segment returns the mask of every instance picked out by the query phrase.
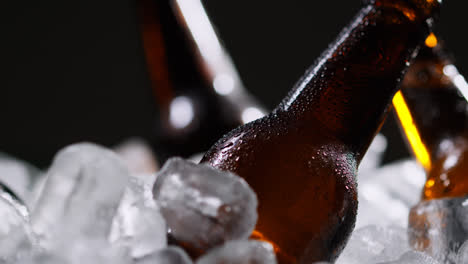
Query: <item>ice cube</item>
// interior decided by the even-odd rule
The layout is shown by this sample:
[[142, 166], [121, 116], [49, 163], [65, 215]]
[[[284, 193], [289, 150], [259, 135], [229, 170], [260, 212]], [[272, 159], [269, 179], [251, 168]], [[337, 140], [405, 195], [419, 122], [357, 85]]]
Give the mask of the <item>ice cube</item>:
[[80, 264], [84, 263], [89, 264], [132, 264], [132, 260], [126, 253], [126, 251], [116, 247], [111, 247], [108, 242], [108, 241], [100, 239], [95, 239], [88, 237], [80, 237], [75, 239], [66, 244], [67, 241], [61, 241], [63, 242], [51, 251], [69, 264]]
[[37, 177], [29, 197], [26, 201], [26, 203], [28, 207], [31, 211], [35, 208], [43, 190], [45, 183], [47, 179], [46, 172], [42, 173]]
[[21, 201], [23, 201], [28, 208], [32, 208], [32, 204], [34, 199], [34, 188], [37, 180], [41, 178], [42, 172], [38, 169], [31, 165], [25, 162], [12, 157], [7, 155], [3, 153], [0, 153], [0, 182], [10, 189]]
[[247, 238], [253, 230], [257, 219], [257, 198], [253, 191], [243, 179], [231, 173], [218, 170], [204, 164], [197, 165], [179, 158], [173, 158], [168, 160], [158, 175], [153, 190], [156, 199], [161, 207], [161, 211], [167, 223], [172, 237], [177, 241], [195, 250], [205, 250], [229, 240]]
[[455, 262], [459, 264], [468, 263], [468, 239], [460, 248], [457, 255], [457, 262]]
[[14, 264], [69, 264], [71, 263], [57, 255], [54, 255], [53, 253], [41, 251], [42, 252], [32, 252], [26, 256], [23, 257], [13, 262], [10, 263]]
[[404, 227], [407, 225], [407, 219], [409, 211], [409, 207], [399, 200], [395, 199], [387, 192], [377, 185], [371, 184], [363, 184], [360, 188], [362, 191], [358, 195], [358, 199], [359, 203], [356, 224], [356, 228], [360, 228], [371, 225], [377, 224], [381, 226], [387, 226], [394, 225]]
[[101, 239], [107, 239], [113, 219], [128, 181], [129, 173], [125, 165], [113, 152], [93, 144], [82, 143], [69, 146], [59, 152], [55, 158], [52, 166], [47, 173], [47, 180], [39, 201], [31, 216], [33, 230], [43, 237], [42, 242], [47, 243], [49, 238], [55, 235], [60, 235], [62, 239], [55, 239], [56, 243], [70, 243], [69, 238], [79, 239], [81, 237]]
[[134, 264], [133, 260], [126, 255], [124, 251], [121, 250], [108, 248], [104, 243], [96, 243], [96, 241], [91, 241], [84, 240], [80, 241], [75, 241], [71, 244], [66, 244], [61, 247], [50, 251], [38, 250], [32, 252], [13, 262], [6, 262], [9, 264], [84, 264], [82, 263], [91, 264]]
[[34, 240], [29, 225], [28, 213], [27, 209], [8, 193], [0, 191], [0, 262], [3, 261], [11, 262], [16, 259], [25, 251], [31, 250]]
[[139, 258], [167, 246], [166, 226], [165, 222], [153, 197], [151, 188], [152, 186], [151, 179], [155, 179], [154, 175], [147, 175], [146, 179], [131, 177], [129, 185], [126, 190], [113, 223], [110, 239], [112, 243], [128, 248], [132, 257]]
[[410, 208], [420, 200], [420, 195], [425, 179], [425, 174], [420, 165], [413, 158], [392, 163], [377, 169], [358, 174], [358, 181], [359, 205], [356, 226], [358, 228], [377, 223], [380, 225], [395, 225], [407, 227], [407, 220]]
[[359, 166], [359, 171], [363, 172], [371, 170], [378, 168], [382, 160], [383, 155], [385, 150], [387, 146], [387, 141], [384, 135], [378, 133], [370, 145], [368, 149]]
[[409, 251], [400, 257], [398, 260], [390, 262], [378, 263], [381, 264], [441, 264], [429, 256], [421, 252]]
[[165, 248], [143, 258], [137, 260], [134, 264], [192, 264], [192, 261], [185, 251], [178, 247], [171, 246], [166, 248]]
[[409, 224], [411, 231], [409, 232], [411, 245], [417, 250], [425, 252], [441, 262], [455, 262], [457, 253], [461, 245], [468, 239], [468, 197], [462, 197], [460, 198], [454, 198], [438, 199], [426, 201], [422, 201], [411, 209], [409, 220]]
[[209, 252], [198, 259], [196, 264], [242, 264], [246, 263], [261, 264], [275, 264], [277, 263], [273, 247], [269, 243], [251, 240], [235, 240], [233, 241], [229, 241], [222, 245], [209, 251]]
[[373, 264], [386, 261], [392, 261], [397, 259], [404, 253], [410, 250], [407, 238], [407, 232], [405, 228], [397, 227], [368, 226], [357, 230], [353, 233], [346, 247], [336, 262], [338, 264]]
[[159, 166], [155, 157], [151, 149], [147, 143], [143, 139], [139, 138], [132, 138], [115, 147], [116, 153], [122, 158], [132, 174], [149, 174], [154, 173], [158, 170]]

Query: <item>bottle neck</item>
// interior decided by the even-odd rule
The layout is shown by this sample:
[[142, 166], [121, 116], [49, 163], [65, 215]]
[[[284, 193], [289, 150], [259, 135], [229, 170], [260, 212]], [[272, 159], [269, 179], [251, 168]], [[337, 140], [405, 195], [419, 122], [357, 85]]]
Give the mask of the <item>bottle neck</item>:
[[[401, 97], [400, 102], [394, 102], [397, 115], [408, 142], [417, 159], [429, 170], [431, 163], [441, 155], [447, 145], [448, 141], [454, 141], [458, 138], [468, 136], [468, 104], [461, 91], [468, 89], [468, 85], [439, 45], [433, 49], [425, 47], [409, 70], [402, 84]], [[403, 115], [406, 108], [407, 114]]]
[[164, 106], [169, 105], [172, 99], [179, 94], [183, 94], [187, 92], [195, 92], [200, 89], [207, 90], [207, 77], [199, 65], [199, 56], [186, 28], [178, 21], [176, 12], [171, 5], [171, 1], [149, 0], [137, 0], [139, 16], [144, 50], [149, 73], [156, 99], [159, 105]]
[[343, 141], [355, 154], [359, 162], [362, 158], [373, 138], [380, 128], [388, 111], [391, 100], [398, 88], [400, 80], [421, 42], [428, 31], [428, 23], [406, 16], [400, 9], [380, 7], [369, 5], [361, 10], [353, 23], [342, 32], [335, 44], [328, 49], [316, 63], [297, 84], [295, 88], [276, 109], [277, 112], [294, 112], [296, 117], [303, 120], [318, 120], [322, 126], [329, 130], [331, 135]]
[[156, 100], [161, 109], [166, 109], [175, 97], [185, 95], [196, 101], [206, 98], [216, 98], [223, 101], [225, 112], [232, 112], [231, 116], [235, 116], [235, 122], [242, 123], [247, 122], [249, 118], [241, 118], [246, 109], [254, 109], [255, 113], [253, 116], [264, 115], [264, 110], [246, 91], [230, 57], [222, 45], [208, 17], [200, 0], [137, 0], [141, 27], [143, 44], [150, 76]]

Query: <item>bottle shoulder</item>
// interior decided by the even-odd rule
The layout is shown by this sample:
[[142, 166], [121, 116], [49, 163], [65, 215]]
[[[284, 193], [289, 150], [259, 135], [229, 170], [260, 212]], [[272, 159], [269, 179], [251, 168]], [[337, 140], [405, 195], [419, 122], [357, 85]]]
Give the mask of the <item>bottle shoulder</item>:
[[292, 171], [297, 170], [326, 170], [330, 169], [334, 171], [340, 166], [354, 174], [356, 163], [353, 153], [348, 149], [344, 143], [323, 128], [318, 120], [310, 120], [305, 124], [288, 117], [286, 113], [274, 113], [233, 130], [216, 143], [205, 155], [203, 161], [211, 163], [215, 167], [236, 172], [250, 170], [254, 168], [263, 168], [259, 164], [284, 167], [290, 167], [283, 169]]

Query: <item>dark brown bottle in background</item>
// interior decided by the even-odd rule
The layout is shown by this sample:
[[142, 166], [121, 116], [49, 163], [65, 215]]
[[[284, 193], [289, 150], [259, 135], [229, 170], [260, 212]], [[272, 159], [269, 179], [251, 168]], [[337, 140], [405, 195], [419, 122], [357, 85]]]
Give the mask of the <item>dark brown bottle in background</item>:
[[467, 100], [468, 86], [464, 78], [453, 64], [453, 60], [439, 39], [432, 32], [426, 40], [426, 44], [421, 50], [408, 71], [402, 83], [401, 90], [395, 97], [393, 102], [399, 121], [409, 147], [426, 172], [427, 178], [422, 194], [422, 200], [411, 208], [408, 219], [409, 230], [408, 235], [410, 244], [415, 250], [423, 251], [442, 263], [458, 263], [455, 254], [468, 236], [464, 228], [465, 216], [459, 212], [464, 206], [468, 192], [468, 104]]
[[463, 76], [459, 74], [450, 55], [445, 51], [443, 45], [434, 34], [430, 34], [414, 63], [409, 69], [402, 83], [402, 90], [395, 96], [394, 105], [402, 130], [406, 137], [408, 144], [414, 155], [427, 172], [427, 180], [422, 195], [423, 200], [451, 197], [458, 197], [468, 195], [468, 104], [466, 96], [468, 96], [468, 85]]
[[373, 138], [382, 125], [392, 99], [398, 88], [400, 80], [412, 57], [429, 32], [432, 18], [439, 8], [439, 1], [404, 0], [377, 0], [366, 2], [355, 18], [317, 62], [296, 85], [279, 106], [268, 116], [233, 130], [214, 145], [205, 155], [202, 161], [220, 169], [232, 171], [245, 178], [257, 193], [259, 200], [259, 218], [253, 237], [267, 241], [274, 245], [280, 263], [310, 263], [316, 261], [334, 261], [343, 249], [354, 226], [357, 206], [356, 179], [357, 167]]
[[143, 43], [149, 72], [158, 112], [158, 118], [155, 125], [154, 144], [154, 149], [161, 164], [170, 156], [188, 156], [205, 151], [220, 137], [231, 129], [260, 117], [264, 116], [264, 110], [245, 90], [230, 58], [222, 46], [199, 0], [137, 0]]

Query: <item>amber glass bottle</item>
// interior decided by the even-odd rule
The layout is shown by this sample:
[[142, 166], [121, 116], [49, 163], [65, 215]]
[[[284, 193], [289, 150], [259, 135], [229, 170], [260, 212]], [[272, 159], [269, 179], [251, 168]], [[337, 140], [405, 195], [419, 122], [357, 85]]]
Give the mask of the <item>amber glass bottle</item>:
[[427, 180], [422, 195], [423, 199], [430, 199], [468, 195], [468, 104], [466, 96], [468, 95], [468, 85], [463, 77], [458, 72], [452, 60], [433, 33], [427, 39], [424, 46], [403, 80], [401, 91], [395, 96], [394, 105], [402, 130], [406, 136], [407, 142], [415, 156], [425, 169], [427, 174]]
[[138, 11], [146, 60], [159, 116], [156, 123], [154, 138], [154, 149], [161, 163], [169, 157], [175, 155], [186, 156], [205, 151], [220, 137], [231, 129], [262, 116], [265, 111], [246, 92], [229, 56], [221, 45], [199, 0], [137, 0]]
[[259, 200], [259, 219], [253, 236], [270, 242], [274, 245], [280, 263], [309, 263], [315, 261], [334, 261], [342, 250], [355, 223], [357, 200], [355, 176], [357, 167], [373, 138], [381, 126], [401, 78], [415, 52], [428, 34], [432, 18], [439, 8], [439, 1], [400, 0], [367, 1], [355, 18], [317, 62], [296, 85], [290, 93], [274, 111], [265, 117], [233, 130], [214, 145], [205, 155], [202, 161], [224, 170], [230, 170], [245, 178], [257, 193]]

